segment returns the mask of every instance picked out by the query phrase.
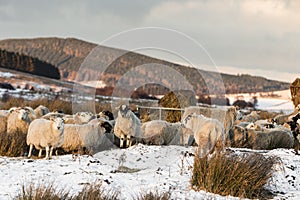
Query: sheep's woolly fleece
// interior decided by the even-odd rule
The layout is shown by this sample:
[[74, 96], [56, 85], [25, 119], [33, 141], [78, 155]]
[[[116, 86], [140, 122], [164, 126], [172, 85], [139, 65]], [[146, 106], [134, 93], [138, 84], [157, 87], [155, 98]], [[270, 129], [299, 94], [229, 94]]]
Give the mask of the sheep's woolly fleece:
[[[189, 181], [192, 173], [190, 168], [193, 164], [194, 157], [188, 154], [194, 152], [194, 147], [168, 146], [147, 146], [138, 144], [127, 149], [119, 149], [104, 151], [98, 153], [92, 157], [86, 156], [72, 157], [72, 155], [54, 156], [52, 160], [37, 160], [22, 158], [16, 158], [0, 157], [0, 199], [11, 199], [17, 195], [21, 190], [22, 185], [32, 183], [38, 184], [40, 183], [44, 184], [51, 183], [57, 186], [58, 189], [69, 189], [72, 194], [74, 194], [81, 190], [84, 185], [90, 183], [97, 181], [103, 181], [103, 185], [108, 191], [112, 189], [120, 192], [119, 199], [136, 199], [141, 192], [145, 193], [150, 190], [161, 192], [171, 190], [172, 194], [171, 199], [200, 199], [231, 200], [240, 198], [228, 197], [224, 197], [219, 195], [203, 192], [205, 191], [196, 192], [190, 189]], [[254, 151], [269, 155], [274, 155], [279, 156], [282, 160], [284, 167], [279, 167], [275, 173], [269, 186], [278, 196], [274, 199], [300, 199], [300, 156], [295, 156], [292, 150], [279, 149], [270, 151]], [[130, 169], [132, 173], [115, 173], [121, 163]], [[230, 149], [237, 154], [243, 152], [255, 152], [248, 149]], [[118, 159], [123, 155], [125, 158], [123, 163]], [[184, 162], [182, 166], [182, 158]]]

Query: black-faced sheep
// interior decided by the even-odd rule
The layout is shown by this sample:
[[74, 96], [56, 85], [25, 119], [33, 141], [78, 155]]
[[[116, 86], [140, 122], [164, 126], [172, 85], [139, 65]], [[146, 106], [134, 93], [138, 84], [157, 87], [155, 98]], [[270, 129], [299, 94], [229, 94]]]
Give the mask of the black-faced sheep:
[[46, 149], [46, 155], [45, 159], [48, 159], [52, 157], [52, 153], [54, 148], [58, 148], [59, 147], [63, 144], [64, 140], [64, 124], [63, 119], [58, 117], [59, 118], [51, 118], [50, 120], [44, 119], [37, 119], [32, 122], [29, 126], [26, 143], [30, 146], [28, 157], [31, 157], [32, 153], [33, 146], [35, 146], [35, 148], [40, 150], [39, 156], [41, 156], [41, 151], [42, 149]]
[[91, 154], [99, 151], [113, 147], [113, 134], [110, 132], [112, 128], [108, 122], [99, 121], [95, 119], [86, 124], [78, 125], [80, 124], [66, 124], [64, 131], [64, 142], [61, 147], [64, 151], [68, 152], [73, 151], [82, 150], [85, 148], [89, 150]]
[[120, 147], [124, 147], [124, 141], [126, 138], [126, 147], [130, 147], [132, 143], [132, 137], [136, 138], [136, 139], [140, 138], [142, 133], [140, 121], [127, 105], [121, 105], [119, 108], [118, 115], [114, 128], [114, 135], [120, 139]]
[[146, 144], [161, 145], [191, 145], [193, 137], [193, 133], [191, 129], [186, 128], [183, 124], [179, 122], [175, 123], [170, 123], [166, 121], [160, 120], [155, 120], [147, 122], [146, 122], [142, 124], [142, 130], [143, 134], [142, 135], [141, 142]]
[[16, 132], [17, 131], [19, 131], [24, 134], [27, 134], [28, 128], [31, 121], [28, 115], [28, 111], [22, 108], [12, 108], [12, 110], [11, 108], [7, 117], [7, 132], [8, 134], [12, 134]]
[[185, 127], [190, 128], [193, 132], [195, 140], [199, 148], [198, 147], [200, 157], [202, 157], [208, 154], [208, 153], [212, 153], [216, 150], [220, 150], [219, 151], [223, 150], [225, 143], [225, 137], [224, 128], [222, 124], [217, 120], [216, 119], [208, 118], [202, 115], [198, 115], [194, 113], [187, 115], [183, 120], [183, 125], [184, 123]]

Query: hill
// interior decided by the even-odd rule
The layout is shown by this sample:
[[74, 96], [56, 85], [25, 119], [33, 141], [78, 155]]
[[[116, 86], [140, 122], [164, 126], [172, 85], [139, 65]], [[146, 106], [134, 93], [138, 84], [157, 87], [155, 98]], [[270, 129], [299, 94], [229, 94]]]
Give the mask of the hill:
[[[85, 57], [98, 45], [73, 38], [36, 38], [34, 39], [10, 39], [0, 41], [0, 49], [18, 53], [36, 58], [51, 64], [58, 68], [62, 79], [72, 81], [78, 78], [83, 81], [96, 80], [97, 68], [93, 68], [81, 74], [77, 77], [77, 73]], [[216, 94], [220, 94], [222, 91], [218, 90], [220, 83], [215, 81], [218, 73], [199, 70], [200, 74], [196, 69], [165, 61], [136, 53], [103, 46], [97, 46], [102, 55], [101, 61], [100, 59], [98, 65], [105, 63], [111, 63], [108, 69], [101, 76], [101, 80], [109, 87], [114, 87], [117, 82], [124, 74], [137, 66], [148, 64], [152, 66], [159, 65], [164, 65], [176, 70], [194, 85], [195, 92], [199, 95], [205, 95], [209, 93], [206, 83], [210, 83], [215, 90]], [[288, 83], [271, 80], [261, 77], [246, 75], [240, 75], [238, 76], [226, 74], [221, 74], [225, 87], [227, 93], [238, 93], [265, 92], [288, 89], [290, 84]], [[159, 67], [149, 70], [138, 70], [135, 76], [135, 81], [142, 81], [146, 77], [152, 80], [161, 72]], [[151, 84], [139, 88], [149, 94], [164, 94], [167, 88]], [[167, 78], [162, 80], [168, 87], [172, 88], [177, 83], [170, 83]], [[123, 54], [123, 55], [114, 60], [115, 56]], [[140, 80], [136, 77], [141, 77]]]
[[25, 56], [18, 53], [10, 52], [4, 50], [0, 50], [0, 67], [5, 68], [11, 69], [15, 70], [29, 73], [41, 76], [43, 76], [56, 79], [60, 79], [60, 76], [59, 71], [56, 67], [52, 65], [29, 56]]

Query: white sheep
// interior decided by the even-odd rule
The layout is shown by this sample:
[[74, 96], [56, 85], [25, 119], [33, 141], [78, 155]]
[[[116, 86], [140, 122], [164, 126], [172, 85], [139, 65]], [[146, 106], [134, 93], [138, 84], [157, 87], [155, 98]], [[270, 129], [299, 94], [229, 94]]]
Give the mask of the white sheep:
[[118, 115], [115, 123], [114, 130], [114, 135], [120, 139], [120, 147], [124, 147], [124, 141], [126, 138], [126, 147], [130, 147], [132, 143], [132, 137], [136, 138], [140, 138], [142, 133], [140, 121], [127, 105], [121, 105], [119, 108]]
[[175, 123], [170, 123], [166, 121], [160, 120], [154, 120], [152, 121], [146, 122], [142, 124], [142, 132], [143, 132], [141, 140], [142, 142], [147, 144], [162, 145], [191, 145], [191, 140], [193, 137], [193, 133], [191, 129], [186, 128], [183, 124], [179, 122]]
[[90, 112], [77, 112], [76, 114], [72, 115], [65, 115], [65, 124], [85, 124], [89, 122], [90, 121], [96, 117]]
[[36, 113], [36, 118], [40, 118], [45, 115], [49, 113], [50, 113], [49, 109], [46, 107], [42, 105], [40, 105], [34, 109], [35, 115]]
[[7, 132], [8, 134], [12, 134], [16, 132], [17, 131], [19, 131], [24, 134], [27, 134], [28, 128], [31, 121], [26, 110], [22, 108], [11, 108], [7, 117]]
[[208, 118], [202, 115], [198, 115], [194, 113], [191, 113], [183, 119], [183, 123], [185, 127], [190, 128], [193, 132], [195, 140], [199, 148], [199, 156], [202, 157], [208, 154], [209, 153], [213, 153], [216, 149], [220, 151], [224, 149], [225, 141], [225, 137], [224, 128], [222, 124], [217, 120], [216, 119]]
[[37, 119], [32, 122], [29, 126], [26, 142], [30, 147], [28, 157], [30, 158], [32, 154], [33, 146], [35, 146], [35, 148], [40, 150], [39, 155], [39, 157], [41, 157], [41, 153], [44, 148], [46, 149], [46, 155], [45, 159], [50, 159], [52, 156], [53, 149], [59, 147], [63, 144], [64, 140], [64, 123], [62, 118], [56, 117], [58, 118], [51, 118], [50, 120], [44, 119]]
[[242, 113], [236, 107], [232, 106], [226, 107], [228, 106], [215, 108], [216, 107], [203, 107], [195, 106], [192, 106], [185, 108], [184, 112], [182, 116], [182, 119], [184, 119], [189, 115], [193, 113], [197, 114], [198, 115], [202, 115], [206, 117], [216, 119], [220, 121], [223, 125], [226, 137], [226, 141], [228, 142], [230, 141], [229, 136], [229, 131], [233, 126], [235, 123], [235, 121], [242, 119]]
[[66, 124], [64, 130], [64, 142], [62, 146], [61, 147], [64, 151], [68, 152], [78, 150], [85, 148], [91, 150], [91, 153], [94, 153], [100, 150], [107, 149], [113, 146], [112, 142], [110, 142], [114, 140], [112, 134], [108, 132], [113, 128], [111, 126], [109, 131], [108, 129], [109, 125], [110, 124], [100, 122], [100, 121], [96, 122], [94, 119], [91, 123], [79, 125], [80, 124]]

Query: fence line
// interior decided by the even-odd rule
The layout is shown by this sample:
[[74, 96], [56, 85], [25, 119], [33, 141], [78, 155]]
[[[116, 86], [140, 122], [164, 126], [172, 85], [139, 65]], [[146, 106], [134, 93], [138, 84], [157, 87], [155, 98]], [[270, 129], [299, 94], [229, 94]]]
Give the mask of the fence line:
[[177, 111], [181, 111], [181, 115], [183, 113], [184, 109], [180, 108], [175, 108], [159, 107], [154, 107], [148, 106], [150, 107], [144, 106], [139, 106], [138, 104], [137, 108], [140, 109], [138, 108], [150, 109], [155, 110], [159, 110], [159, 118], [161, 121], [162, 115], [162, 110], [168, 110]]

